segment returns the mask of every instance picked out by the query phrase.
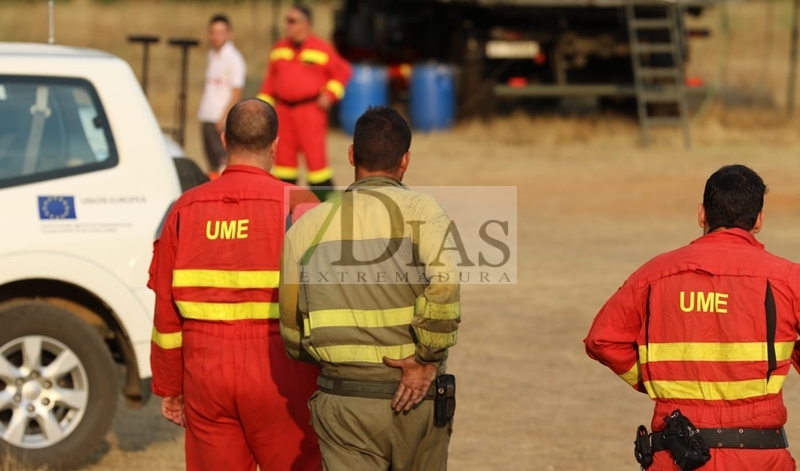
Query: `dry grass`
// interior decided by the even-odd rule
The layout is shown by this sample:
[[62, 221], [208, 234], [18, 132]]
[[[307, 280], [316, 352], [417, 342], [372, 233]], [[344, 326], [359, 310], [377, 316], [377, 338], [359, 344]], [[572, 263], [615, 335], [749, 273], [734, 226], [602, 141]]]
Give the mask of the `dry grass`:
[[48, 471], [48, 467], [43, 467], [33, 470], [29, 468], [24, 467], [17, 463], [10, 455], [6, 454], [0, 460], [0, 471]]
[[[535, 116], [522, 112], [516, 112], [510, 116], [497, 118], [488, 124], [476, 119], [459, 123], [455, 130], [461, 139], [477, 142], [486, 140], [507, 146], [517, 146], [523, 151], [535, 152], [567, 147], [579, 149], [606, 147], [633, 149], [639, 145], [639, 127], [634, 117], [611, 113], [604, 113], [589, 117], [545, 116]], [[771, 147], [791, 147], [800, 145], [800, 134], [797, 130], [800, 122], [786, 118], [785, 114], [776, 109], [723, 109], [722, 105], [715, 105], [701, 121], [692, 124], [692, 144], [694, 148], [722, 147], [740, 145]], [[672, 129], [655, 129], [650, 132], [650, 139], [653, 146], [663, 149], [682, 149], [683, 143], [680, 132]]]
[[[161, 36], [161, 42], [151, 48], [148, 96], [162, 127], [172, 127], [177, 125], [176, 101], [179, 85], [181, 55], [179, 49], [165, 44], [169, 37], [193, 37], [201, 40], [201, 45], [190, 50], [186, 153], [195, 158], [202, 156], [198, 123], [195, 117], [203, 86], [207, 50], [206, 41], [206, 27], [208, 19], [217, 12], [227, 12], [233, 24], [236, 44], [247, 60], [248, 70], [245, 94], [252, 97], [256, 94], [264, 75], [267, 55], [272, 45], [273, 8], [270, 2], [219, 1], [215, 2], [161, 2], [157, 0], [131, 0], [108, 4], [98, 3], [91, 0], [72, 0], [68, 2], [56, 2], [55, 29], [56, 43], [101, 49], [116, 54], [128, 62], [139, 78], [141, 72], [142, 46], [127, 43], [127, 36], [133, 34], [153, 34]], [[46, 42], [48, 37], [47, 2], [0, 2], [0, 41]], [[332, 25], [332, 4], [320, 1], [316, 6], [315, 32], [323, 36], [330, 36]], [[282, 19], [291, 2], [282, 2], [277, 19]]]
[[[705, 107], [692, 127], [697, 145], [728, 145], [754, 139], [767, 145], [793, 145], [798, 137], [795, 130], [800, 123], [785, 117], [790, 31], [791, 2], [783, 0], [732, 4], [727, 7], [729, 35], [723, 33], [725, 8], [710, 10], [699, 19], [690, 21], [691, 26], [707, 26], [714, 32], [712, 38], [693, 40], [689, 75], [702, 77], [720, 92], [714, 106]], [[205, 40], [205, 23], [214, 12], [223, 11], [229, 14], [234, 24], [237, 44], [248, 61], [248, 79], [245, 95], [254, 96], [263, 77], [267, 53], [272, 43], [273, 10], [269, 2], [165, 2], [142, 0], [103, 4], [88, 0], [74, 0], [57, 5], [56, 36], [59, 43], [105, 49], [127, 60], [138, 75], [141, 67], [141, 47], [125, 42], [128, 34], [145, 33], [162, 35], [162, 43], [152, 49], [149, 93], [152, 106], [163, 127], [176, 125], [176, 98], [180, 68], [179, 50], [164, 44], [167, 37], [189, 36]], [[458, 127], [468, 136], [495, 139], [506, 144], [539, 147], [611, 145], [635, 146], [639, 141], [634, 117], [606, 114], [592, 117], [532, 116], [518, 113], [487, 124], [477, 121], [460, 123]], [[0, 40], [27, 41], [45, 41], [47, 37], [46, 2], [18, 2], [0, 6]], [[190, 62], [186, 151], [191, 156], [202, 161], [202, 151], [195, 114], [202, 90], [205, 61], [205, 45], [192, 50]], [[316, 32], [324, 37], [331, 35], [335, 1], [322, 1], [316, 5]], [[655, 134], [655, 142], [660, 146], [680, 147], [680, 138], [673, 130]], [[287, 1], [279, 12], [279, 20], [288, 6]]]
[[[752, 165], [772, 187], [766, 201], [768, 222], [762, 240], [775, 253], [797, 260], [800, 256], [798, 243], [800, 122], [784, 115], [788, 50], [788, 1], [775, 2], [771, 22], [768, 4], [755, 2], [729, 7], [731, 28], [727, 73], [717, 76], [724, 43], [719, 35], [720, 11], [710, 13], [700, 21], [713, 27], [716, 37], [695, 42], [690, 74], [727, 84], [724, 96], [693, 124], [693, 150], [684, 152], [679, 133], [668, 129], [656, 134], [650, 150], [638, 148], [638, 129], [634, 117], [616, 114], [576, 117], [517, 113], [485, 123], [466, 120], [449, 133], [414, 134], [411, 166], [405, 180], [410, 185], [509, 185], [518, 186], [519, 285], [506, 287], [488, 286], [464, 289], [464, 319], [450, 365], [459, 379], [459, 405], [451, 448], [451, 468], [466, 471], [531, 469], [605, 471], [635, 468], [630, 447], [636, 426], [649, 420], [651, 401], [628, 390], [613, 374], [587, 359], [580, 343], [599, 307], [630, 272], [653, 255], [680, 246], [698, 235], [693, 216], [706, 177], [718, 167], [733, 162]], [[237, 28], [238, 42], [249, 61], [251, 81], [260, 81], [264, 58], [269, 47], [269, 10], [266, 5], [197, 3], [189, 5], [141, 1], [102, 6], [82, 0], [59, 5], [57, 36], [60, 42], [112, 50], [139, 68], [139, 49], [124, 43], [127, 33], [202, 36], [206, 18], [217, 9], [229, 11]], [[164, 425], [154, 400], [144, 410], [121, 412], [103, 456], [89, 470], [145, 471], [183, 469], [182, 434]], [[154, 49], [151, 99], [162, 124], [171, 124], [178, 60], [178, 52], [162, 45]], [[45, 40], [45, 22], [30, 22], [29, 17], [45, 18], [43, 5], [32, 3], [0, 6], [0, 39]], [[338, 185], [348, 183], [351, 172], [345, 157], [349, 139], [334, 130], [327, 144]], [[193, 54], [189, 110], [195, 109], [200, 92], [204, 59], [197, 49]], [[784, 390], [791, 418], [800, 410], [800, 382], [792, 373]], [[200, 157], [195, 121], [190, 110], [188, 149], [191, 156]], [[786, 427], [790, 437], [800, 435], [800, 422], [793, 418]], [[598, 447], [598, 434], [579, 432], [602, 429], [605, 442]], [[333, 9], [328, 3], [319, 10], [320, 21]], [[772, 26], [772, 47], [767, 47], [766, 25]]]

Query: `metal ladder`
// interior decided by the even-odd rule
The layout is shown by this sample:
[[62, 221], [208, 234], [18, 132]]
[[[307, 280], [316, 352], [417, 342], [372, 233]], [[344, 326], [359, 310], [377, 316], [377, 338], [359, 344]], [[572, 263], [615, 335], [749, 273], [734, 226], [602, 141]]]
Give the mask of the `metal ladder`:
[[[642, 143], [645, 147], [649, 146], [649, 129], [653, 127], [681, 126], [685, 147], [689, 149], [691, 144], [685, 81], [683, 69], [684, 62], [682, 53], [683, 43], [679, 23], [682, 19], [683, 9], [680, 0], [646, 1], [629, 0], [626, 4], [626, 12], [630, 43]], [[678, 114], [673, 116], [655, 117], [650, 115], [648, 105], [657, 103], [664, 104], [674, 103], [677, 107]], [[669, 31], [669, 42], [641, 42], [639, 35], [640, 31]], [[643, 55], [652, 58], [653, 54], [671, 54], [671, 66], [663, 67], [654, 67], [651, 63], [643, 65]], [[637, 17], [637, 7], [646, 7], [650, 12], [659, 13], [654, 17]], [[667, 83], [659, 82], [667, 79]]]

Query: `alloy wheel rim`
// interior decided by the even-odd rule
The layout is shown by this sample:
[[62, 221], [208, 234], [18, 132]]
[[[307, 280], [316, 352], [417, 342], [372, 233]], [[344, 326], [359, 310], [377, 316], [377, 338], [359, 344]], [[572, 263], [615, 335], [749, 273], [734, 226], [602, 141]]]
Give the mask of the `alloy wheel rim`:
[[88, 405], [89, 389], [88, 378], [83, 364], [74, 352], [60, 341], [47, 336], [27, 335], [13, 340], [0, 347], [0, 439], [13, 446], [28, 449], [37, 449], [49, 447], [63, 440], [73, 432], [82, 419]]

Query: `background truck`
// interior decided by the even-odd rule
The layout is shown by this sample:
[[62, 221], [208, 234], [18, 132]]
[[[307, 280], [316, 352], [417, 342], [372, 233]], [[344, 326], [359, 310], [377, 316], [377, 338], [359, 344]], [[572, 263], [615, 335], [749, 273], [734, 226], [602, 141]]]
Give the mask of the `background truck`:
[[[448, 63], [457, 69], [457, 93], [458, 112], [461, 116], [486, 112], [499, 97], [637, 97], [637, 81], [648, 79], [647, 74], [637, 76], [634, 55], [638, 54], [643, 68], [649, 65], [681, 69], [689, 57], [688, 38], [709, 35], [708, 31], [690, 30], [685, 27], [685, 15], [700, 16], [706, 8], [720, 2], [713, 0], [675, 1], [601, 0], [367, 0], [345, 0], [335, 19], [335, 44], [344, 57], [356, 63], [382, 64], [389, 66], [395, 92], [408, 86], [408, 65], [424, 62]], [[655, 42], [661, 45], [648, 50], [637, 43]]]

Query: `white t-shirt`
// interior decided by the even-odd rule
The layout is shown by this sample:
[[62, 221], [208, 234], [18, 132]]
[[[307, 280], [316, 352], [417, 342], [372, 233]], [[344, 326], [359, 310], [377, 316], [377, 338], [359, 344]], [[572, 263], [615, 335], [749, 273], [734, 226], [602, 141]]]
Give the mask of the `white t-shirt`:
[[232, 41], [228, 41], [218, 51], [210, 50], [208, 54], [208, 61], [206, 70], [204, 91], [200, 103], [198, 114], [198, 119], [202, 122], [217, 123], [228, 110], [233, 89], [244, 87], [246, 76], [246, 64], [242, 55], [234, 46]]

